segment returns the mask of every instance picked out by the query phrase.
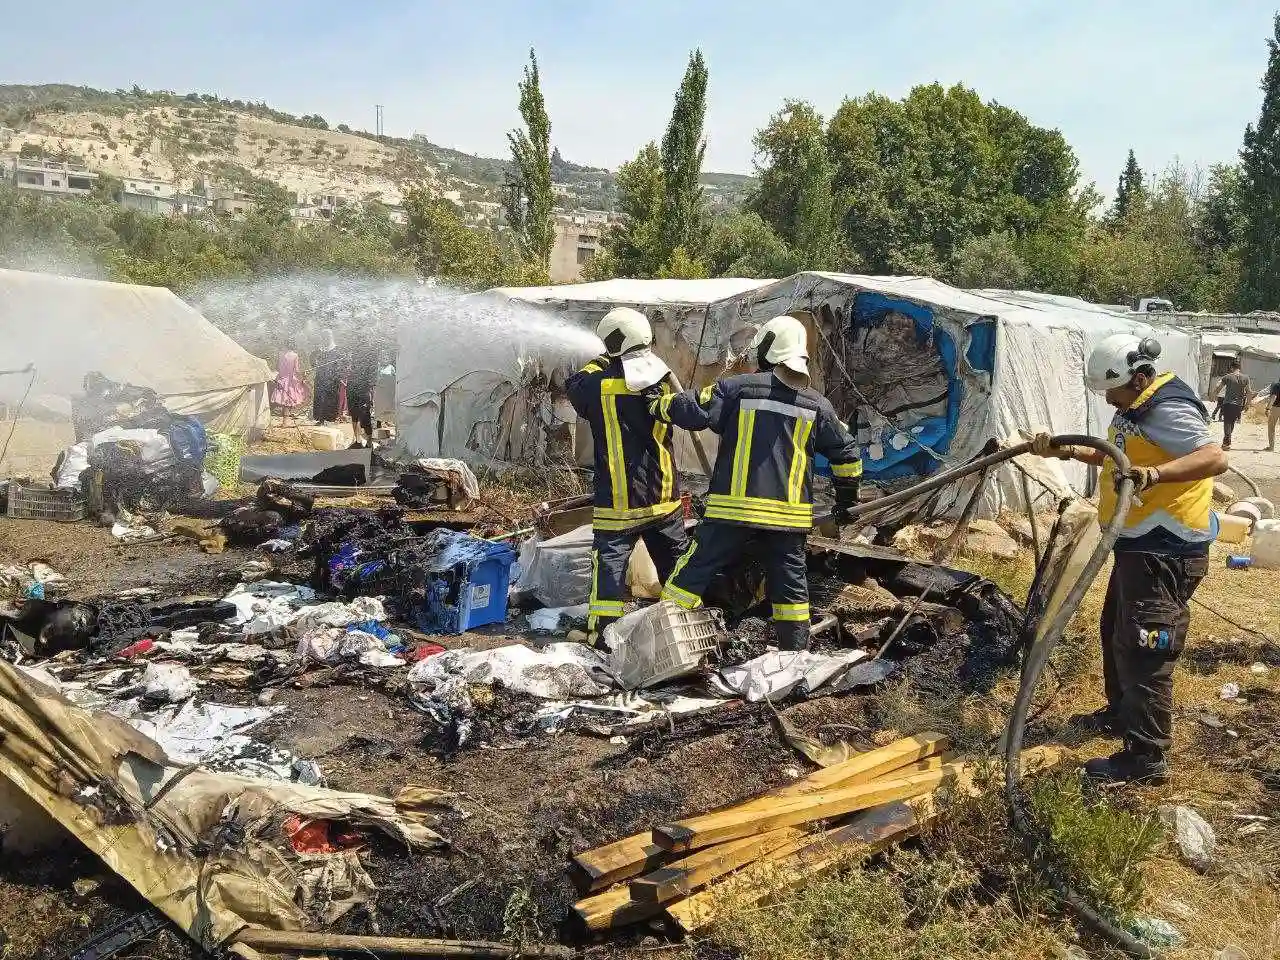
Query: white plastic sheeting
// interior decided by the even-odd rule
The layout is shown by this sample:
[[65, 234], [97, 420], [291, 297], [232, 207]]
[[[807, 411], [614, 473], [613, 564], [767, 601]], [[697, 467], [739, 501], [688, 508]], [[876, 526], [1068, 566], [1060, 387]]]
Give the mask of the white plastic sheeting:
[[1280, 379], [1280, 335], [1270, 334], [1203, 331], [1201, 335], [1202, 342], [1201, 359], [1201, 376], [1197, 385], [1202, 395], [1207, 396], [1228, 367], [1230, 359], [1239, 359], [1243, 373], [1250, 379], [1255, 391], [1260, 391]]
[[[621, 305], [643, 310], [655, 324], [655, 351], [684, 378], [689, 369], [678, 361], [673, 345], [679, 339], [685, 352], [696, 349], [708, 304], [768, 282], [737, 277], [705, 280], [619, 280], [540, 287], [499, 287], [464, 299], [452, 308], [458, 317], [400, 326], [396, 375], [397, 440], [413, 455], [508, 460], [541, 455], [549, 433], [576, 420], [567, 403], [556, 404], [546, 386], [601, 350], [591, 331], [607, 311]], [[702, 363], [718, 363], [720, 353], [704, 349]]]
[[[32, 362], [38, 374], [32, 393], [69, 397], [80, 392], [84, 374], [97, 370], [111, 379], [153, 389], [173, 412], [197, 417], [210, 431], [247, 435], [268, 425], [266, 385], [273, 375], [265, 362], [245, 351], [198, 312], [166, 288], [106, 282], [0, 268], [0, 369], [16, 369]], [[15, 401], [25, 387], [18, 377], [0, 385], [0, 397]]]

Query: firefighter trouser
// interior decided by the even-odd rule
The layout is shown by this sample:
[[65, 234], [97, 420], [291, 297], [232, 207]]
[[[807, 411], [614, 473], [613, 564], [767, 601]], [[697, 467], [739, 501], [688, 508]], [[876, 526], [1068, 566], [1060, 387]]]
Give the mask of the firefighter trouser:
[[598, 633], [623, 614], [629, 560], [638, 540], [642, 539], [656, 570], [659, 582], [664, 582], [670, 574], [678, 557], [685, 551], [688, 540], [685, 529], [683, 508], [678, 507], [671, 514], [645, 526], [623, 531], [594, 530], [592, 557], [592, 585], [589, 602], [588, 629]]
[[701, 606], [703, 594], [717, 573], [729, 565], [740, 562], [749, 548], [754, 545], [765, 566], [767, 596], [772, 605], [772, 615], [779, 646], [784, 649], [804, 649], [808, 644], [810, 622], [805, 547], [808, 531], [778, 531], [704, 519], [695, 532], [693, 542], [677, 562], [670, 578], [665, 581], [662, 597], [690, 610]]
[[1166, 750], [1171, 745], [1173, 674], [1175, 664], [1184, 647], [1190, 619], [1189, 600], [1208, 570], [1208, 557], [1116, 551], [1101, 618], [1105, 691], [1109, 708], [1126, 740], [1139, 748]]

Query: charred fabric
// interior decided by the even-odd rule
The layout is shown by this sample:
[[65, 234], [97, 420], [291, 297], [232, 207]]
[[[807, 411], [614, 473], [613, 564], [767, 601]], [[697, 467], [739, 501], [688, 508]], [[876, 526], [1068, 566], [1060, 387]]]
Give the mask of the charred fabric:
[[[759, 588], [764, 572], [753, 557], [706, 592], [717, 611], [697, 623], [715, 633], [699, 654], [665, 678], [628, 687], [617, 680], [625, 650], [600, 651], [565, 638], [586, 619], [574, 603], [551, 610], [515, 564], [514, 535], [477, 527], [456, 507], [474, 505], [463, 489], [435, 473], [406, 469], [393, 497], [373, 509], [319, 506], [308, 485], [268, 479], [248, 501], [203, 501], [231, 547], [251, 547], [271, 562], [214, 596], [59, 597], [57, 589], [26, 598], [5, 616], [5, 659], [16, 665], [12, 683], [32, 683], [70, 709], [114, 715], [160, 744], [183, 769], [268, 779], [323, 793], [326, 762], [298, 755], [287, 731], [299, 692], [353, 686], [401, 719], [396, 737], [351, 729], [341, 740], [349, 771], [333, 780], [367, 782], [411, 784], [434, 756], [440, 781], [467, 794], [441, 803], [430, 822], [441, 843], [418, 848], [349, 815], [273, 819], [296, 855], [312, 859], [341, 858], [351, 889], [344, 898], [303, 869], [290, 872], [286, 895], [306, 905], [301, 926], [346, 936], [507, 937], [520, 909], [532, 918], [526, 937], [572, 939], [602, 927], [591, 884], [568, 859], [651, 828], [787, 789], [784, 769], [799, 762], [792, 744], [775, 734], [778, 709], [807, 701], [818, 716], [854, 718], [864, 747], [877, 726], [875, 690], [896, 674], [927, 696], [986, 690], [1017, 657], [1023, 638], [1023, 613], [990, 582], [970, 573], [913, 560], [882, 547], [811, 542], [807, 558], [814, 606], [813, 641], [806, 651], [777, 651]], [[895, 797], [925, 796], [938, 785], [907, 763], [952, 771], [932, 740], [925, 753], [903, 747]], [[528, 831], [501, 830], [484, 813], [503, 787], [505, 767], [517, 788], [528, 777], [527, 803], [516, 814]], [[856, 804], [795, 822], [793, 833], [862, 816]], [[522, 566], [536, 565], [538, 548], [558, 540], [540, 517], [538, 533], [520, 550]], [[216, 843], [247, 851], [252, 842], [223, 822]], [[657, 914], [630, 901], [604, 928]], [[573, 788], [548, 802], [548, 777], [575, 777]], [[206, 949], [215, 949], [209, 933], [183, 928]], [[227, 551], [228, 568], [245, 566], [244, 552]], [[695, 751], [701, 777], [689, 778], [687, 752]], [[198, 859], [213, 838], [203, 836], [188, 852]], [[575, 562], [590, 564], [588, 536]], [[835, 698], [871, 694], [836, 708]], [[167, 902], [154, 905], [183, 924]], [[572, 736], [584, 746], [556, 749]], [[332, 691], [332, 702], [356, 695]]]

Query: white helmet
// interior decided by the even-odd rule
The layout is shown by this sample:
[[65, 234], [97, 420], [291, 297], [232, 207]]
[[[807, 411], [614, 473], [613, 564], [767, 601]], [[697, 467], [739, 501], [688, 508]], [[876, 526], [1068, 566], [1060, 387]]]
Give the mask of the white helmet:
[[619, 307], [611, 310], [602, 318], [596, 329], [597, 336], [603, 341], [610, 356], [620, 356], [632, 350], [650, 346], [653, 339], [652, 328], [647, 318], [637, 310], [626, 307]]
[[1104, 338], [1092, 351], [1087, 361], [1085, 377], [1087, 387], [1093, 391], [1102, 392], [1127, 385], [1141, 366], [1152, 366], [1161, 353], [1161, 346], [1156, 340], [1131, 334], [1117, 333]]
[[758, 330], [748, 346], [755, 359], [761, 359], [761, 350], [763, 346], [763, 360], [793, 375], [778, 371], [780, 379], [797, 389], [809, 384], [807, 332], [800, 320], [787, 315], [772, 318]]

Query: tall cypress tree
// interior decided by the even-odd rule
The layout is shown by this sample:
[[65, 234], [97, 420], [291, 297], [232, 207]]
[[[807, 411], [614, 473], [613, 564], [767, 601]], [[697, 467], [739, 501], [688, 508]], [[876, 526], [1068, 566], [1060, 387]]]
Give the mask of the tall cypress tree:
[[678, 247], [693, 255], [700, 250], [705, 216], [703, 195], [699, 180], [705, 148], [703, 137], [708, 72], [700, 50], [694, 50], [676, 96], [672, 114], [661, 145], [661, 161], [664, 188], [659, 229], [659, 253], [664, 263]]
[[1269, 62], [1262, 84], [1263, 98], [1258, 123], [1247, 126], [1241, 151], [1242, 167], [1241, 212], [1243, 224], [1241, 300], [1247, 309], [1280, 309], [1280, 13], [1273, 20], [1273, 36], [1268, 40]]
[[549, 139], [551, 127], [540, 85], [540, 75], [535, 53], [531, 48], [529, 64], [525, 66], [523, 79], [519, 84], [519, 108], [526, 127], [508, 133], [508, 139], [511, 147], [513, 171], [505, 186], [504, 211], [523, 259], [547, 270], [554, 240], [553, 201]]
[[1121, 174], [1118, 182], [1115, 200], [1108, 219], [1114, 224], [1123, 221], [1129, 212], [1144, 201], [1146, 194], [1143, 173], [1136, 160], [1134, 151], [1130, 149], [1125, 167]]

